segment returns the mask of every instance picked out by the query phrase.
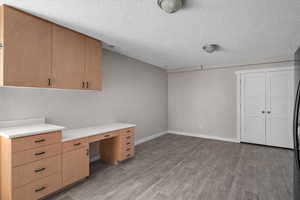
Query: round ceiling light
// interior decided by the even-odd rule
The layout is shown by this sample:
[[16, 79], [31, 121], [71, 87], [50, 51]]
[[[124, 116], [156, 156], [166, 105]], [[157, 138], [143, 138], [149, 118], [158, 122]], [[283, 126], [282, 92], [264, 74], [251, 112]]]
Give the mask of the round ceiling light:
[[206, 45], [202, 47], [204, 51], [206, 51], [208, 53], [212, 53], [218, 50], [219, 50], [220, 46], [216, 44], [209, 44], [207, 45]]
[[183, 4], [182, 0], [158, 0], [157, 2], [160, 8], [166, 12], [169, 13], [173, 13], [177, 11], [181, 8], [182, 8]]

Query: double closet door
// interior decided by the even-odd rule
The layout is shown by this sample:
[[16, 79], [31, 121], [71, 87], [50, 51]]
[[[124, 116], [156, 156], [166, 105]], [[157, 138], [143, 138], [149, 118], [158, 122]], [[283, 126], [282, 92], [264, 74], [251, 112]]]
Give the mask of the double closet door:
[[286, 71], [279, 71], [246, 73], [241, 75], [241, 141], [244, 142], [259, 144], [288, 148], [292, 148], [293, 144], [292, 124], [293, 108], [293, 94], [294, 90], [293, 77], [293, 70], [288, 70]]

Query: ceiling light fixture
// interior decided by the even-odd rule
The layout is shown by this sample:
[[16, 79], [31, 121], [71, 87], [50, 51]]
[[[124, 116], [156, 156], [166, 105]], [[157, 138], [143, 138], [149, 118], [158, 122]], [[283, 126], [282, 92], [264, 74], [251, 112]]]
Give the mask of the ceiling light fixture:
[[160, 8], [166, 12], [169, 13], [173, 13], [177, 11], [182, 8], [183, 4], [183, 0], [157, 0], [157, 2]]
[[207, 44], [209, 45], [205, 45], [201, 48], [208, 53], [212, 53], [220, 49], [220, 46], [216, 44]]

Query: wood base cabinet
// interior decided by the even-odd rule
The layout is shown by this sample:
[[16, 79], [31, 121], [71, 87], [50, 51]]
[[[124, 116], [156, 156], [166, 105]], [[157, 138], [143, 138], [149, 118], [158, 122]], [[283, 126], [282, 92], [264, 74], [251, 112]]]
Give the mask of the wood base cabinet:
[[42, 197], [48, 195], [62, 187], [62, 168], [61, 145], [61, 132], [53, 132], [44, 134], [13, 139], [8, 139], [1, 136], [0, 163], [1, 180], [0, 189], [0, 200], [37, 200]]
[[0, 9], [0, 86], [12, 86], [31, 87], [50, 88], [71, 89], [94, 90], [102, 90], [101, 56], [102, 50], [102, 45], [101, 41], [91, 38], [82, 34], [18, 10], [9, 6], [3, 5]]
[[90, 175], [89, 162], [89, 147], [88, 145], [86, 146], [75, 150], [67, 151], [69, 152], [64, 152], [62, 157], [63, 162], [62, 164], [63, 168], [62, 172], [63, 176], [63, 186], [66, 186], [76, 182], [89, 176]]
[[127, 128], [73, 140], [62, 142], [62, 135], [61, 131], [47, 133], [11, 139], [0, 136], [0, 200], [37, 200], [45, 197], [85, 178], [90, 176], [90, 162], [89, 149], [90, 143], [100, 141], [101, 158], [105, 163], [114, 164], [128, 159], [134, 157], [135, 153], [134, 148], [134, 128]]
[[118, 159], [119, 161], [123, 161], [128, 159], [134, 157], [135, 153], [134, 140], [134, 129], [130, 128], [129, 129], [125, 129], [120, 131], [119, 142], [120, 147], [118, 149]]

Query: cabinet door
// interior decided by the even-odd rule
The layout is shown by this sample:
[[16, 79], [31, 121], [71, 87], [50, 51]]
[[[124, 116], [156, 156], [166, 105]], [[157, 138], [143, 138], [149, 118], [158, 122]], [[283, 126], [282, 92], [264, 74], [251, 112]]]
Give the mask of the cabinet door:
[[63, 156], [63, 185], [65, 186], [71, 184], [84, 178], [88, 176], [89, 176], [89, 150], [88, 146], [82, 148], [64, 153]]
[[4, 43], [4, 57], [3, 61], [4, 73], [4, 85], [32, 87], [48, 87], [48, 79], [51, 78], [51, 35], [51, 24], [45, 21], [6, 6], [3, 7], [4, 25], [4, 33], [3, 37]]
[[293, 117], [293, 81], [293, 75], [292, 71], [280, 71], [276, 72], [271, 72], [267, 74], [267, 118], [266, 125], [267, 123], [266, 139], [267, 145], [269, 145], [281, 147], [292, 148], [293, 142], [293, 135], [292, 131], [293, 123], [292, 121]]
[[265, 144], [266, 140], [265, 134], [266, 128], [265, 122], [266, 118], [265, 109], [266, 111], [266, 73], [252, 73], [243, 75], [242, 76], [242, 87], [241, 91], [242, 113], [242, 126], [241, 141], [246, 142], [260, 144]]
[[86, 37], [86, 59], [85, 72], [86, 78], [85, 78], [87, 82], [86, 88], [90, 90], [101, 90], [102, 88], [102, 81], [101, 76], [102, 78], [101, 70], [102, 50], [102, 44], [100, 41], [90, 38]]
[[72, 89], [83, 89], [84, 74], [85, 58], [85, 36], [62, 27], [56, 26], [58, 25], [53, 25], [53, 65], [52, 69], [54, 78], [53, 85], [55, 88]]

